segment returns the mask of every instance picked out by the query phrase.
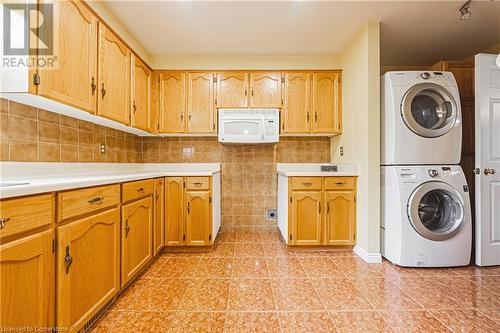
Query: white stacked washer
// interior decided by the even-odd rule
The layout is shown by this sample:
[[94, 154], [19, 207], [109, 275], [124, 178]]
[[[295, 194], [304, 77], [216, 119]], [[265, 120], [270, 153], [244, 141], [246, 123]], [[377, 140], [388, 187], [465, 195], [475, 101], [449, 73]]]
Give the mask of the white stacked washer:
[[381, 173], [382, 186], [381, 191], [382, 212], [381, 235], [381, 243], [382, 253], [385, 258], [398, 265], [413, 267], [437, 267], [469, 265], [472, 239], [471, 215], [467, 183], [460, 166], [381, 166]]
[[451, 72], [411, 72], [388, 72], [381, 79], [382, 94], [381, 149], [381, 243], [382, 255], [396, 265], [414, 267], [441, 267], [467, 265], [470, 260], [470, 254], [472, 234], [468, 188], [463, 172], [459, 165], [461, 152], [462, 124], [459, 89]]

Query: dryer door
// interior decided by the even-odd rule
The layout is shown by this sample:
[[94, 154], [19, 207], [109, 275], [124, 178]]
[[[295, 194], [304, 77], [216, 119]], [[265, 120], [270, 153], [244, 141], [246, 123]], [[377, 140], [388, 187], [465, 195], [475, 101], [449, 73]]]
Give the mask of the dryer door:
[[404, 122], [408, 128], [416, 134], [423, 137], [432, 138], [442, 136], [452, 129], [460, 113], [459, 106], [451, 94], [445, 87], [432, 83], [422, 83], [415, 85], [408, 90], [404, 96], [401, 105], [401, 114]]
[[407, 208], [407, 212], [409, 220], [413, 227], [421, 236], [430, 240], [438, 241], [442, 241], [453, 238], [460, 230], [465, 222], [464, 219], [464, 203], [460, 194], [451, 186], [443, 182], [431, 181], [422, 184], [413, 191], [408, 201]]

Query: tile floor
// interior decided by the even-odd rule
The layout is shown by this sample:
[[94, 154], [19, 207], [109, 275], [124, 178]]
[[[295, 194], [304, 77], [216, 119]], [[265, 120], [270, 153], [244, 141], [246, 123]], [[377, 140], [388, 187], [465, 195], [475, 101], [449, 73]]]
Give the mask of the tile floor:
[[132, 286], [122, 294], [111, 309], [95, 326], [94, 332], [329, 332], [500, 332], [500, 267], [487, 268], [469, 267], [449, 269], [408, 269], [397, 267], [385, 261], [381, 264], [367, 264], [350, 252], [328, 251], [294, 251], [286, 249], [277, 231], [264, 234], [248, 232], [219, 234], [215, 251], [208, 253], [180, 254], [162, 253]]

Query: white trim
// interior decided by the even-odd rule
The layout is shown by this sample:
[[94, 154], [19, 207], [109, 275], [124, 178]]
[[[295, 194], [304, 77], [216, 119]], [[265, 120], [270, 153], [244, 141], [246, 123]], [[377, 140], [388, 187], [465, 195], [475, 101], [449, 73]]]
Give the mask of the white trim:
[[381, 263], [382, 261], [382, 257], [380, 253], [370, 253], [365, 250], [359, 246], [357, 244], [353, 249], [354, 253], [356, 254], [367, 263]]

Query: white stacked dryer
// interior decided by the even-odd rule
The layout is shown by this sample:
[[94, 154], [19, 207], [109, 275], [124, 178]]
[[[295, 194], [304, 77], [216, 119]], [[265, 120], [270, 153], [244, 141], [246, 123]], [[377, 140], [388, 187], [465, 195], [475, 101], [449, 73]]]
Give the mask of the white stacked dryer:
[[462, 121], [459, 90], [452, 73], [448, 72], [427, 72], [405, 71], [403, 72], [388, 72], [381, 78], [381, 196], [382, 204], [381, 247], [383, 256], [397, 265], [415, 267], [441, 267], [465, 265], [469, 263], [472, 234], [468, 188], [462, 170], [458, 165], [460, 161], [462, 138]]

